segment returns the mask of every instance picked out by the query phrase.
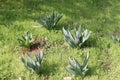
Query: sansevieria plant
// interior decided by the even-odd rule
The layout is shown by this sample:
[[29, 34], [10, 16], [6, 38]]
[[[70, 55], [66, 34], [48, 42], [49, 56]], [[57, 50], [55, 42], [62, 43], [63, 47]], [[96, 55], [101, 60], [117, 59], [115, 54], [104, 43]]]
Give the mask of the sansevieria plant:
[[89, 37], [91, 33], [91, 31], [88, 31], [86, 28], [82, 33], [83, 27], [81, 25], [77, 24], [75, 28], [76, 30], [75, 29], [75, 34], [72, 34], [71, 32], [70, 25], [69, 25], [67, 30], [64, 29], [64, 27], [63, 27], [63, 31], [66, 42], [72, 47], [81, 47], [81, 46]]
[[88, 70], [88, 66], [89, 54], [87, 54], [84, 59], [82, 63], [83, 64], [79, 64], [77, 60], [75, 59], [72, 60], [69, 56], [69, 62], [71, 66], [72, 67], [65, 67], [65, 68], [67, 71], [68, 72], [72, 74], [77, 76], [81, 76], [82, 78], [83, 79], [85, 75]]
[[51, 16], [51, 14], [45, 14], [47, 15], [43, 18], [42, 18], [39, 20], [38, 21], [42, 26], [50, 30], [51, 29], [53, 29], [62, 17], [62, 14], [57, 14], [54, 10]]
[[32, 71], [38, 74], [40, 74], [41, 68], [41, 63], [43, 59], [43, 52], [42, 51], [37, 55], [38, 54], [34, 55], [34, 60], [28, 53], [27, 58], [28, 58], [27, 61], [22, 57], [21, 60], [22, 62], [28, 70]]

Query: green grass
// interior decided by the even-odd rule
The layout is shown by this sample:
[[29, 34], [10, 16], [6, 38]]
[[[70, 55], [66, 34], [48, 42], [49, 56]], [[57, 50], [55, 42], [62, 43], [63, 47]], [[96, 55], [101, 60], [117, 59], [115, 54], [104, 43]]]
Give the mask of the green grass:
[[[119, 32], [120, 26], [120, 13], [120, 1], [118, 0], [51, 0], [24, 0], [26, 1], [21, 0], [17, 1], [17, 0], [10, 1], [12, 0], [1, 0], [0, 3], [0, 80], [18, 80], [19, 77], [21, 77], [25, 80], [45, 80], [46, 76], [48, 76], [48, 80], [63, 80], [64, 77], [70, 76], [75, 80], [80, 80], [80, 77], [77, 77], [70, 74], [65, 70], [65, 66], [69, 65], [68, 61], [68, 57], [71, 56], [75, 58], [81, 63], [82, 59], [82, 57], [86, 55], [87, 52], [90, 52], [90, 58], [88, 66], [89, 69], [87, 75], [85, 76], [85, 80], [119, 80], [120, 76], [119, 77], [120, 71], [120, 52], [119, 47], [120, 47], [119, 43], [113, 43], [113, 41], [109, 37], [117, 31]], [[20, 60], [20, 56], [22, 55], [22, 51], [18, 48], [15, 47], [19, 44], [18, 43], [17, 38], [21, 37], [21, 36], [25, 31], [29, 31], [35, 36], [37, 35], [38, 37], [45, 38], [45, 37], [48, 39], [48, 43], [52, 46], [46, 51], [44, 51], [45, 55], [44, 54], [44, 59], [42, 64], [42, 68], [41, 75], [38, 75], [27, 70], [24, 66]], [[65, 44], [65, 40], [62, 31], [62, 29], [63, 25], [66, 29], [69, 22], [72, 26], [75, 23], [79, 23], [85, 25], [87, 29], [92, 31], [91, 35], [89, 39], [86, 43], [88, 45], [86, 48], [78, 49], [73, 49], [68, 46]], [[45, 14], [53, 11], [53, 10], [57, 11], [59, 13], [63, 13], [64, 15], [54, 30], [49, 31], [36, 22], [40, 17], [44, 17]], [[103, 62], [109, 63], [111, 64], [107, 66], [103, 66], [99, 65]], [[33, 26], [40, 26], [40, 28], [33, 28]]]

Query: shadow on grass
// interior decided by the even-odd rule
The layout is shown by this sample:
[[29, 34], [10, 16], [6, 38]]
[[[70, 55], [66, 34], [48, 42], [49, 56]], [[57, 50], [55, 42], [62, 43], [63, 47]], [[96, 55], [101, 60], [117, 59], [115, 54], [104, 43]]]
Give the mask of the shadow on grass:
[[54, 63], [50, 64], [48, 63], [44, 63], [42, 66], [41, 74], [45, 76], [50, 76], [48, 75], [53, 74], [53, 76], [56, 72], [56, 68], [58, 67], [58, 65]]
[[[20, 21], [27, 20], [31, 19], [34, 20], [38, 17], [39, 14], [37, 13], [40, 13], [41, 9], [39, 6], [40, 6], [40, 2], [42, 1], [38, 0], [28, 0], [24, 1], [20, 0], [22, 1], [18, 1], [12, 0], [14, 1], [6, 0], [1, 0], [0, 3], [0, 8], [1, 6], [0, 11], [0, 22], [1, 20], [0, 25], [4, 25], [13, 23], [15, 21]], [[38, 14], [38, 15], [34, 15], [37, 14]]]
[[91, 68], [90, 66], [87, 72], [86, 75], [87, 76], [97, 75], [97, 66], [92, 66]]
[[[51, 0], [46, 0], [49, 2], [43, 1], [42, 2], [44, 6], [53, 8], [53, 9], [58, 11], [59, 12], [64, 14], [69, 17], [73, 20], [78, 20], [82, 17], [85, 18], [90, 19], [94, 17], [99, 16], [97, 15], [101, 13], [101, 8], [103, 13], [107, 7], [111, 6], [111, 4], [110, 4], [112, 1], [111, 2], [107, 0], [106, 1], [102, 0], [89, 0], [91, 1], [87, 0], [68, 0], [70, 1], [65, 0], [57, 1], [53, 0], [52, 3], [51, 2]], [[51, 4], [49, 4], [50, 2]], [[60, 4], [57, 4], [58, 3]]]
[[[100, 1], [102, 0], [97, 1], [97, 0], [88, 1], [80, 0], [81, 1], [75, 0], [66, 1], [68, 0], [62, 0], [58, 1], [54, 0], [53, 1], [49, 0], [45, 1], [46, 0], [35, 0], [17, 1], [13, 0], [15, 1], [5, 0], [1, 0], [0, 3], [1, 4], [0, 7], [1, 7], [0, 12], [1, 12], [0, 15], [0, 20], [1, 20], [0, 24], [9, 24], [15, 21], [20, 21], [27, 20], [31, 19], [34, 20], [38, 19], [38, 17], [47, 12], [52, 11], [54, 10], [59, 12], [62, 13], [63, 13], [69, 17], [73, 20], [79, 20], [80, 18], [81, 17], [86, 18], [90, 18], [90, 19], [97, 15], [98, 15], [98, 14], [101, 10], [102, 9], [98, 9], [102, 7], [104, 10], [105, 8], [110, 6], [110, 2], [111, 2], [113, 1], [104, 0]], [[58, 27], [57, 29], [59, 29]]]
[[97, 39], [94, 37], [90, 37], [86, 42], [82, 44], [81, 48], [86, 48], [93, 47], [97, 47]]
[[66, 23], [61, 23], [63, 24], [59, 24], [54, 27], [54, 30], [62, 30], [63, 27], [66, 26]]

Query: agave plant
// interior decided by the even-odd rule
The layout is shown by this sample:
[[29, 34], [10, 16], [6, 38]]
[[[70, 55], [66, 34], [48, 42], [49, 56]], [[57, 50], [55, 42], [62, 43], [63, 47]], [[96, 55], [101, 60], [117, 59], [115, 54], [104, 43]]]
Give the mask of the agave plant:
[[87, 66], [88, 66], [89, 54], [87, 54], [84, 59], [83, 63], [81, 64], [80, 65], [76, 59], [74, 59], [72, 60], [69, 56], [69, 62], [71, 66], [71, 68], [69, 67], [65, 67], [68, 72], [74, 75], [78, 75], [76, 76], [80, 75], [82, 78], [83, 79], [88, 69]]
[[50, 29], [54, 28], [59, 21], [62, 17], [62, 15], [61, 14], [57, 14], [57, 13], [53, 11], [52, 15], [48, 14], [45, 14], [47, 15], [43, 18], [42, 18], [39, 20], [38, 21], [41, 25], [48, 29]]
[[19, 45], [20, 47], [24, 47], [30, 49], [30, 46], [31, 44], [34, 40], [32, 36], [32, 34], [27, 31], [28, 32], [25, 32], [23, 36], [21, 36], [23, 37], [18, 39]]
[[40, 73], [41, 67], [41, 63], [43, 59], [43, 52], [41, 51], [38, 55], [34, 55], [34, 59], [32, 59], [32, 58], [29, 54], [27, 55], [28, 59], [27, 62], [22, 56], [21, 60], [22, 62], [28, 70], [32, 71], [38, 74]]
[[76, 31], [74, 36], [71, 32], [70, 25], [68, 26], [68, 30], [65, 30], [63, 26], [63, 30], [64, 36], [65, 38], [67, 43], [72, 47], [81, 47], [81, 46], [89, 37], [91, 33], [91, 31], [88, 31], [86, 28], [82, 33], [83, 28], [81, 27], [82, 26], [77, 24], [76, 27]]
[[119, 42], [120, 44], [120, 38], [116, 37], [118, 36], [113, 36], [113, 34], [111, 37], [114, 42]]

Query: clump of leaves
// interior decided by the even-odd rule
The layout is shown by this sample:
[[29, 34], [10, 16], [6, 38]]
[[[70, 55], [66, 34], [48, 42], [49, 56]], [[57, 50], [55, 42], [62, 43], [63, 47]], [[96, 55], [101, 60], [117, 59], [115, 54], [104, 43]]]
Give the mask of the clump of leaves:
[[71, 66], [72, 67], [65, 67], [67, 71], [68, 72], [72, 74], [77, 76], [81, 76], [83, 80], [84, 78], [84, 77], [88, 69], [87, 66], [88, 66], [89, 54], [87, 54], [84, 59], [82, 64], [79, 64], [77, 60], [75, 59], [72, 60], [69, 56], [69, 62]]
[[120, 38], [118, 36], [114, 36], [112, 35], [111, 37], [114, 42], [119, 42], [120, 44]]
[[27, 55], [27, 59], [28, 57], [27, 62], [22, 56], [21, 60], [25, 67], [29, 70], [34, 72], [38, 74], [40, 74], [41, 67], [41, 63], [43, 59], [43, 52], [41, 51], [38, 55], [34, 55], [34, 60], [28, 53]]
[[[83, 27], [80, 25], [79, 24], [76, 24], [76, 28], [75, 28], [76, 30], [75, 30], [75, 35], [71, 33], [70, 25], [68, 26], [68, 30], [65, 30], [63, 26], [63, 33], [64, 33], [64, 37], [65, 37], [66, 42], [72, 47], [81, 47], [82, 44], [88, 39], [91, 33], [91, 31], [89, 31], [86, 29], [85, 30], [83, 29]], [[83, 30], [84, 30], [84, 31]], [[83, 32], [82, 31], [83, 31]]]
[[50, 14], [45, 14], [47, 15], [43, 18], [42, 18], [39, 20], [38, 21], [41, 25], [50, 30], [51, 29], [53, 29], [62, 17], [62, 14], [57, 14], [57, 13], [53, 11], [52, 15]]
[[24, 35], [22, 35], [22, 37], [18, 39], [19, 45], [20, 47], [24, 47], [28, 49], [30, 49], [30, 46], [31, 44], [34, 40], [31, 33], [27, 31], [27, 32], [24, 33]]

